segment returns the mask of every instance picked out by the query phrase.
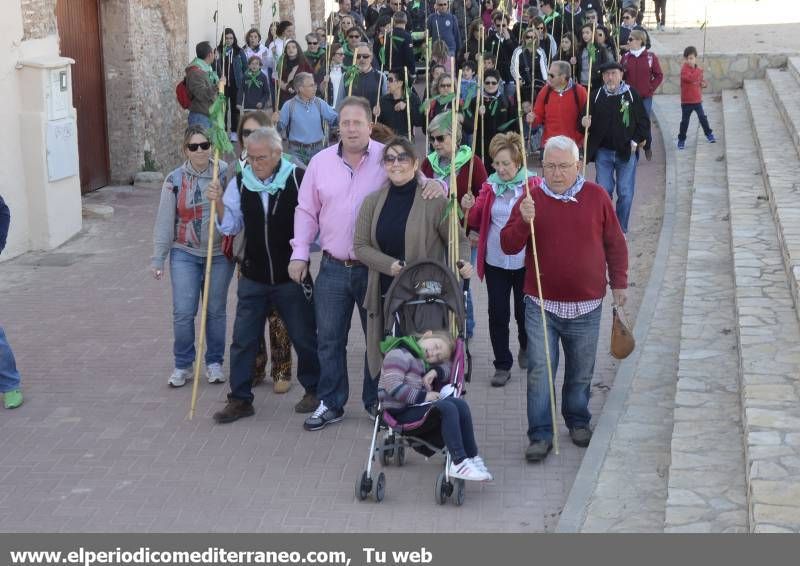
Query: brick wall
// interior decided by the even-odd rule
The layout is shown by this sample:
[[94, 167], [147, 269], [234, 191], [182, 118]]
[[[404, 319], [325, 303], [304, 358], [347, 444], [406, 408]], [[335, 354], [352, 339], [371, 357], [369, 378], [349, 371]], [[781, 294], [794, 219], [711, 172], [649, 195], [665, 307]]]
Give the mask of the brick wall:
[[180, 144], [186, 124], [186, 112], [177, 105], [174, 92], [175, 86], [183, 75], [186, 64], [186, 43], [187, 39], [186, 0], [105, 0], [102, 4], [103, 42], [108, 112], [108, 127], [112, 182], [127, 184], [144, 165], [144, 150], [149, 148], [161, 171], [167, 173], [181, 162]]
[[23, 19], [23, 40], [38, 39], [44, 38], [57, 32], [55, 9], [56, 0], [20, 0]]

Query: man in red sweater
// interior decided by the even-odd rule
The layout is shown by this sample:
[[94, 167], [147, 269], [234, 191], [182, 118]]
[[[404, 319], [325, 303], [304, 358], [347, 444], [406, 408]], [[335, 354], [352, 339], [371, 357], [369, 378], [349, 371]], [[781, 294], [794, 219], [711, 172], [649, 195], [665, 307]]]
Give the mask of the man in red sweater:
[[677, 145], [678, 149], [684, 149], [687, 131], [692, 112], [696, 112], [708, 142], [712, 144], [716, 141], [702, 106], [702, 88], [707, 86], [703, 76], [703, 69], [697, 66], [697, 51], [695, 47], [689, 45], [684, 51], [684, 63], [681, 70], [681, 104], [682, 114]]
[[542, 147], [552, 137], [561, 135], [569, 137], [578, 145], [583, 144], [583, 133], [579, 127], [581, 117], [586, 106], [587, 94], [585, 87], [574, 82], [571, 77], [571, 65], [565, 61], [553, 61], [548, 72], [548, 84], [539, 93], [536, 98], [533, 112], [528, 114], [528, 121], [532, 123], [533, 128], [543, 124], [545, 129], [542, 138]]
[[[608, 272], [614, 304], [621, 306], [626, 302], [628, 260], [626, 243], [611, 201], [603, 187], [585, 180], [579, 173], [581, 167], [577, 146], [573, 140], [564, 136], [555, 136], [545, 146], [543, 160], [544, 178], [533, 178], [530, 196], [519, 200], [501, 234], [501, 246], [504, 253], [515, 254], [526, 248], [525, 300], [526, 304], [525, 326], [528, 338], [527, 409], [529, 446], [525, 454], [528, 461], [541, 462], [551, 450], [553, 434], [541, 307], [543, 301], [553, 377], [556, 375], [560, 340], [565, 356], [565, 371], [561, 410], [573, 443], [582, 447], [588, 446], [592, 435], [588, 405], [598, 341], [602, 301], [606, 294]], [[542, 290], [538, 289], [533, 260], [530, 226], [532, 220], [534, 224]]]

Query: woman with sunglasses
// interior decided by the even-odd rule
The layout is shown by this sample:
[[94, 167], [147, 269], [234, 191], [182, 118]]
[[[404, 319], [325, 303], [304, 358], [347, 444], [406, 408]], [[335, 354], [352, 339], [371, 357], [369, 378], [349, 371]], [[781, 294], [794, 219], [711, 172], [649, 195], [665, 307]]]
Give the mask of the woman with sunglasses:
[[516, 39], [510, 32], [510, 23], [508, 14], [502, 12], [498, 10], [492, 15], [493, 21], [493, 27], [488, 30], [485, 50], [495, 55], [496, 59], [495, 66], [504, 82], [507, 90], [504, 95], [510, 99], [514, 96], [513, 87], [513, 77], [511, 73], [512, 58], [515, 51], [518, 46]]
[[[152, 274], [157, 281], [163, 278], [164, 263], [168, 254], [173, 298], [174, 370], [168, 380], [169, 386], [180, 387], [193, 377], [192, 367], [195, 362], [195, 319], [203, 285], [207, 252], [210, 216], [210, 204], [205, 195], [209, 188], [220, 188], [227, 180], [227, 163], [219, 161], [219, 181], [212, 180], [213, 166], [211, 155], [212, 145], [205, 130], [201, 126], [193, 125], [185, 130], [183, 148], [186, 162], [168, 175], [164, 181], [154, 231], [154, 252], [151, 262]], [[222, 370], [226, 339], [226, 308], [228, 288], [233, 272], [233, 265], [222, 253], [220, 232], [215, 232], [212, 250], [213, 255], [207, 316], [205, 361], [208, 382], [221, 384], [226, 379]]]
[[479, 99], [473, 100], [464, 111], [464, 127], [466, 131], [471, 133], [474, 123], [474, 112], [479, 112], [476, 130], [473, 134], [477, 136], [476, 153], [482, 160], [488, 173], [495, 172], [487, 158], [490, 141], [499, 133], [516, 129], [517, 125], [516, 110], [502, 94], [500, 87], [500, 75], [497, 70], [492, 69], [485, 72], [483, 80], [483, 89]]
[[513, 301], [519, 346], [518, 360], [519, 368], [527, 368], [524, 295], [523, 291], [525, 272], [525, 250], [513, 255], [506, 254], [501, 250], [500, 233], [508, 220], [517, 201], [525, 195], [525, 181], [533, 177], [523, 167], [523, 139], [517, 132], [496, 135], [489, 148], [495, 170], [483, 185], [476, 202], [471, 194], [466, 194], [461, 200], [462, 208], [468, 209], [468, 225], [479, 232], [479, 241], [477, 251], [477, 272], [480, 279], [486, 278], [488, 301], [489, 333], [494, 355], [495, 372], [491, 380], [492, 387], [504, 387], [511, 377], [510, 371], [513, 366], [513, 357], [509, 347], [510, 335], [509, 328], [511, 312], [508, 299]]
[[276, 65], [280, 71], [279, 83], [280, 93], [279, 108], [283, 107], [285, 103], [294, 97], [296, 93], [293, 83], [296, 75], [302, 72], [313, 74], [313, 69], [306, 59], [297, 41], [290, 40], [285, 43], [284, 54]]
[[[453, 166], [456, 171], [457, 198], [460, 203], [466, 194], [477, 197], [483, 184], [488, 177], [484, 164], [478, 157], [473, 155], [469, 145], [462, 145], [462, 127], [458, 120], [453, 128], [451, 116], [447, 114], [440, 114], [429, 124], [429, 139], [433, 150], [426, 158], [421, 167], [421, 172], [429, 178], [436, 178], [449, 185]], [[475, 324], [471, 292], [468, 290], [467, 303], [467, 337], [472, 339]], [[475, 265], [477, 248], [478, 233], [472, 229], [468, 234], [471, 248], [470, 262]], [[457, 148], [454, 158], [452, 144], [455, 135]]]
[[[424, 199], [418, 159], [413, 145], [407, 138], [397, 137], [385, 144], [383, 151], [383, 163], [388, 179], [382, 188], [366, 197], [361, 207], [356, 224], [354, 239], [354, 250], [357, 258], [369, 268], [365, 304], [367, 312], [367, 358], [370, 375], [377, 378], [381, 370], [382, 358], [379, 345], [384, 336], [383, 299], [395, 276], [399, 274], [405, 265], [423, 259], [445, 261], [450, 234], [448, 223], [442, 221], [448, 202], [446, 198]], [[467, 280], [472, 274], [469, 242], [459, 230], [459, 258], [463, 262], [459, 272]]]
[[434, 91], [436, 94], [432, 97], [426, 100], [422, 106], [422, 115], [423, 119], [422, 124], [423, 131], [425, 131], [425, 122], [424, 118], [427, 112], [428, 124], [437, 116], [443, 113], [451, 114], [452, 105], [455, 98], [455, 94], [452, 76], [446, 73], [442, 73], [435, 82]]
[[[380, 113], [378, 122], [387, 126], [393, 130], [395, 135], [405, 137], [410, 139], [413, 134], [413, 127], [423, 126], [423, 120], [418, 110], [420, 106], [420, 100], [415, 90], [411, 88], [407, 91], [403, 69], [390, 71], [386, 80], [388, 92], [380, 98]], [[412, 131], [408, 132], [409, 117]], [[407, 100], [410, 104], [407, 109]]]
[[[266, 378], [266, 367], [269, 360], [269, 352], [272, 356], [271, 375], [273, 382], [273, 391], [278, 394], [286, 393], [291, 388], [291, 374], [292, 370], [291, 345], [285, 324], [273, 307], [268, 314], [268, 320], [270, 347], [268, 354], [264, 333], [260, 338], [252, 376], [252, 382], [253, 386], [260, 384]], [[259, 111], [245, 113], [239, 125], [238, 133], [239, 143], [239, 172], [247, 166], [245, 143], [250, 134], [259, 128], [272, 126], [271, 120], [265, 112]]]

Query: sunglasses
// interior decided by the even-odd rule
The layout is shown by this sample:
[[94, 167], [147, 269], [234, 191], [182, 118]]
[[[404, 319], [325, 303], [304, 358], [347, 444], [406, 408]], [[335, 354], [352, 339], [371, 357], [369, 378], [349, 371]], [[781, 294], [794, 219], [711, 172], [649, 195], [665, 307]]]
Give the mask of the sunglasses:
[[436, 135], [431, 135], [429, 139], [430, 139], [431, 143], [437, 142], [439, 143], [443, 143], [446, 137], [445, 135], [441, 135], [435, 136]]
[[247, 129], [243, 129], [241, 132], [241, 136], [242, 138], [246, 138], [251, 134], [252, 134], [254, 130]]
[[497, 85], [499, 83], [496, 81], [484, 81], [484, 85], [489, 86]]
[[320, 42], [310, 41], [306, 43], [310, 46], [313, 45], [318, 45], [319, 43]]
[[395, 155], [384, 155], [383, 160], [384, 165], [390, 165], [396, 162], [400, 164], [406, 164], [412, 162], [412, 156], [405, 152]]
[[206, 141], [201, 143], [188, 143], [186, 147], [191, 152], [195, 152], [201, 149], [204, 150], [208, 150], [211, 146], [211, 142]]
[[358, 56], [357, 54], [357, 59], [361, 60], [362, 59], [370, 59], [371, 57], [371, 55], [367, 54], [359, 54]]
[[452, 83], [442, 83], [438, 86], [441, 88], [452, 88]]

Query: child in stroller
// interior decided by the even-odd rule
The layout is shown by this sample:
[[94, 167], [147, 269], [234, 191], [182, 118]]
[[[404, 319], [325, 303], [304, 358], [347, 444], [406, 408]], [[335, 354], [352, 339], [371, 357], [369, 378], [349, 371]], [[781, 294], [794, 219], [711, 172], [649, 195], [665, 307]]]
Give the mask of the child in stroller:
[[450, 332], [427, 330], [418, 339], [411, 336], [389, 337], [381, 345], [384, 358], [378, 385], [378, 395], [384, 409], [390, 412], [398, 423], [410, 423], [422, 420], [429, 412], [438, 411], [441, 422], [441, 435], [451, 459], [448, 475], [452, 478], [476, 481], [491, 481], [492, 477], [478, 451], [474, 435], [471, 415], [468, 404], [462, 399], [452, 395], [453, 388], [449, 385], [450, 361], [455, 345]]

